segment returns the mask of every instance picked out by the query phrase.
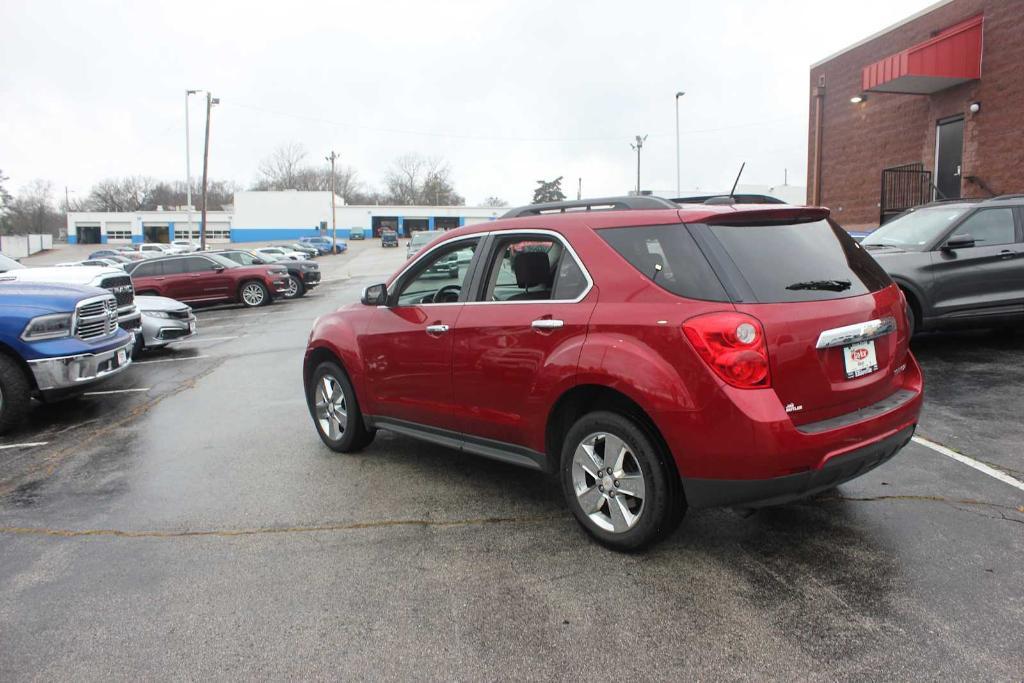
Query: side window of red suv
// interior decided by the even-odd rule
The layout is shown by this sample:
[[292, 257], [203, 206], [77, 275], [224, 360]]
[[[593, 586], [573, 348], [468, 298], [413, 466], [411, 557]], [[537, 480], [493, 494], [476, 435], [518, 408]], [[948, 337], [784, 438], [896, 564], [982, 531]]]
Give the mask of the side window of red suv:
[[559, 238], [542, 234], [522, 234], [501, 237], [496, 243], [488, 270], [487, 286], [483, 300], [495, 302], [518, 301], [546, 301], [550, 300], [571, 301], [579, 297], [587, 288], [589, 281], [576, 259]]
[[404, 306], [438, 303], [451, 303], [459, 301], [464, 287], [468, 285], [466, 281], [469, 270], [469, 266], [479, 242], [479, 238], [454, 240], [452, 243], [440, 245], [417, 261], [412, 267], [408, 276], [403, 275], [397, 297], [397, 305]]

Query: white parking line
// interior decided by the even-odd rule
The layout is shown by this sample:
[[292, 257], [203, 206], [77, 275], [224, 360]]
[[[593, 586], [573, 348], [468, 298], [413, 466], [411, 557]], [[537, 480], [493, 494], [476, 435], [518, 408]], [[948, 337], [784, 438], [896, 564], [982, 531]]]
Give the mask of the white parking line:
[[964, 464], [1007, 484], [1024, 491], [1024, 482], [1008, 475], [1003, 472], [988, 465], [956, 452], [946, 447], [919, 436], [914, 436], [913, 441], [932, 450]]
[[18, 448], [24, 448], [42, 446], [49, 444], [45, 441], [40, 442], [29, 442], [25, 443], [4, 445], [0, 445], [0, 450]]
[[208, 355], [196, 355], [198, 356], [193, 356], [151, 360], [145, 361], [133, 361], [133, 365], [157, 363], [173, 362], [208, 358], [213, 357]]
[[132, 389], [109, 390], [105, 391], [85, 392], [81, 395], [86, 396], [95, 396], [117, 394], [126, 393], [145, 392], [150, 391], [150, 388], [130, 388]]

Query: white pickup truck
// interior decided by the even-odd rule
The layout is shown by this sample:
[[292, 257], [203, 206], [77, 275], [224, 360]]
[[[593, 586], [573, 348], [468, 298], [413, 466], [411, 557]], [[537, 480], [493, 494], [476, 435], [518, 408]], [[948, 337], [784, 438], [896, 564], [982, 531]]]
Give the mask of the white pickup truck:
[[134, 334], [141, 330], [141, 315], [136, 305], [133, 285], [130, 276], [118, 268], [95, 266], [57, 267], [26, 267], [12, 260], [4, 258], [0, 260], [0, 282], [18, 282], [81, 285], [97, 287], [108, 290], [115, 296], [118, 310], [118, 326]]

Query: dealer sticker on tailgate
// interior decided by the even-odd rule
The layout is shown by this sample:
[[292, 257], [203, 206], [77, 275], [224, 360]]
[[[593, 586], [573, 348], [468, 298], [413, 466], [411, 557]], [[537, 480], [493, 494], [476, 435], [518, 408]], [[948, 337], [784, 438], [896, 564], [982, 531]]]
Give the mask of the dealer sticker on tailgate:
[[878, 367], [874, 340], [847, 345], [843, 348], [846, 375], [848, 379], [852, 379], [876, 371]]

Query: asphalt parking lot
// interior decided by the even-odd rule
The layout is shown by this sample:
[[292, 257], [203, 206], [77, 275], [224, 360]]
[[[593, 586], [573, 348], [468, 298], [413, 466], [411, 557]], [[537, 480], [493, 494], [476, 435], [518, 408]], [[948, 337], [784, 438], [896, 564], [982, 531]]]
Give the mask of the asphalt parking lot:
[[[555, 486], [541, 475], [382, 432], [368, 450], [352, 457], [331, 453], [316, 436], [304, 402], [299, 368], [312, 319], [355, 297], [389, 261], [380, 260], [299, 300], [259, 309], [222, 308], [199, 311], [200, 336], [176, 348], [148, 355], [112, 382], [77, 401], [35, 409], [28, 427], [0, 441], [0, 666], [4, 679], [279, 678], [575, 679], [582, 678], [971, 679], [1020, 680], [1024, 665], [1024, 491], [917, 442], [883, 467], [819, 498], [742, 517], [728, 510], [693, 512], [669, 540], [638, 556], [612, 553], [587, 540], [566, 510]], [[1023, 337], [983, 332], [920, 337], [914, 344], [929, 386], [919, 434], [1019, 480], [1024, 470], [1020, 409], [1024, 359]]]

